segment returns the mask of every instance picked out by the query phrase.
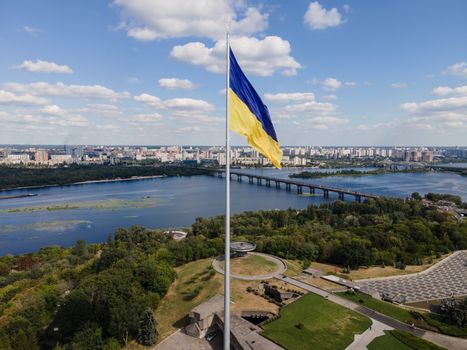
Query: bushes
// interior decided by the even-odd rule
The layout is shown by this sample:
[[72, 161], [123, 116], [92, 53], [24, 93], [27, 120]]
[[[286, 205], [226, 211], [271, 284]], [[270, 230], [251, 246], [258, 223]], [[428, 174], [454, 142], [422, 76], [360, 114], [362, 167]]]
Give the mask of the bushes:
[[[311, 260], [336, 264], [353, 269], [363, 266], [383, 265], [392, 266], [396, 264], [398, 268], [404, 269], [407, 264], [421, 264], [425, 257], [454, 250], [467, 248], [467, 224], [458, 222], [451, 216], [445, 213], [440, 213], [434, 208], [423, 206], [421, 201], [390, 198], [382, 198], [375, 200], [368, 200], [363, 203], [343, 202], [335, 202], [317, 207], [312, 205], [302, 210], [285, 210], [246, 212], [232, 216], [231, 222], [233, 234], [254, 242], [257, 246], [257, 251], [274, 255], [284, 258], [302, 260], [305, 268]], [[214, 237], [223, 237], [223, 216], [205, 219], [197, 218], [191, 229], [195, 236]]]
[[294, 325], [297, 329], [301, 329], [300, 330], [304, 328], [304, 324], [302, 323], [298, 323]]
[[432, 343], [426, 341], [416, 336], [409, 333], [397, 330], [393, 330], [389, 333], [401, 342], [411, 348], [415, 350], [443, 350], [444, 348], [438, 346]]
[[157, 340], [157, 323], [153, 311], [150, 309], [146, 309], [140, 321], [138, 333], [138, 342], [143, 345], [148, 346], [155, 344]]

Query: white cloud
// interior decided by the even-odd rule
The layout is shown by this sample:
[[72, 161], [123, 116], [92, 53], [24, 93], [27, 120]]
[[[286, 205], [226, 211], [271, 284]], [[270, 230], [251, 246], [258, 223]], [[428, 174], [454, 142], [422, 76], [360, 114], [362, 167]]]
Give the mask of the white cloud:
[[160, 86], [164, 88], [171, 89], [193, 89], [196, 87], [194, 83], [189, 80], [185, 79], [171, 78], [163, 78], [158, 81]]
[[453, 88], [445, 86], [441, 86], [433, 89], [432, 93], [439, 96], [453, 95], [455, 96], [416, 102], [410, 102], [402, 104], [401, 108], [410, 114], [406, 124], [416, 129], [423, 130], [431, 130], [437, 133], [443, 133], [448, 134], [462, 129], [467, 128], [467, 86], [462, 86]]
[[70, 113], [70, 111], [62, 109], [62, 108], [56, 105], [49, 105], [38, 110], [18, 111], [12, 120], [10, 120], [11, 123], [20, 125], [23, 127], [30, 127], [34, 130], [39, 129], [47, 129], [52, 132], [56, 132], [57, 128], [72, 127], [85, 127], [90, 126], [89, 120], [81, 115]]
[[391, 85], [390, 85], [392, 88], [401, 89], [407, 88], [409, 84], [405, 82], [394, 82], [396, 83], [391, 83]]
[[333, 8], [327, 11], [318, 1], [310, 3], [307, 11], [304, 16], [304, 23], [308, 25], [312, 30], [318, 30], [325, 29], [329, 27], [334, 27], [338, 26], [343, 23], [342, 17], [337, 8]]
[[154, 31], [146, 27], [142, 28], [128, 28], [128, 36], [141, 41], [151, 41], [157, 38], [157, 33]]
[[246, 7], [243, 1], [216, 0], [193, 1], [179, 0], [115, 0], [115, 4], [120, 7], [124, 23], [119, 27], [127, 30], [128, 36], [144, 41], [159, 39], [190, 37], [197, 37], [210, 38], [216, 40], [224, 37], [226, 20], [230, 20], [232, 33], [238, 35], [249, 35], [264, 30], [268, 24], [268, 15], [260, 12], [256, 7]]
[[164, 101], [164, 106], [171, 109], [195, 110], [210, 111], [214, 109], [214, 106], [204, 100], [200, 100], [188, 98], [175, 98]]
[[333, 94], [329, 94], [331, 95], [327, 95], [323, 96], [324, 99], [331, 100], [336, 100], [337, 98], [337, 96]]
[[49, 115], [53, 115], [57, 116], [65, 114], [66, 112], [58, 106], [56, 105], [46, 105], [48, 106], [44, 106], [40, 111], [44, 114]]
[[11, 92], [3, 90], [0, 90], [0, 104], [7, 104], [30, 105], [39, 105], [48, 103], [48, 100], [40, 97], [34, 96], [30, 94], [17, 95]]
[[22, 93], [26, 93], [37, 96], [48, 96], [71, 97], [69, 98], [77, 97], [93, 99], [97, 98], [113, 100], [123, 98], [127, 98], [131, 96], [128, 92], [116, 92], [109, 88], [99, 85], [67, 85], [61, 82], [53, 84], [45, 82], [38, 82], [29, 84], [15, 83], [5, 83], [3, 87], [7, 90]]
[[463, 96], [459, 97], [453, 97], [441, 99], [430, 100], [418, 103], [414, 102], [405, 103], [401, 105], [402, 109], [410, 113], [427, 113], [439, 111], [443, 111], [457, 109], [467, 108], [467, 96]]
[[43, 31], [41, 29], [30, 26], [25, 25], [24, 27], [23, 25], [23, 30], [30, 34], [35, 35], [36, 35], [41, 32]]
[[446, 72], [449, 74], [456, 76], [461, 76], [459, 77], [467, 78], [467, 62], [458, 62], [448, 67]]
[[342, 86], [342, 82], [334, 78], [327, 78], [321, 83], [324, 90], [329, 91], [334, 91], [338, 89]]
[[[4, 128], [10, 124], [7, 123], [11, 122], [10, 117], [11, 119], [10, 115], [5, 112], [1, 111], [0, 112], [0, 121], [3, 128]], [[1, 127], [0, 130], [1, 132]]]
[[172, 120], [181, 121], [190, 124], [201, 124], [199, 123], [208, 124], [219, 124], [224, 123], [225, 120], [222, 118], [209, 116], [195, 112], [180, 111], [176, 111], [172, 113], [171, 118]]
[[293, 68], [289, 69], [285, 69], [280, 73], [284, 76], [289, 77], [296, 76], [297, 74], [297, 70]]
[[461, 86], [453, 88], [445, 86], [435, 87], [437, 88], [433, 89], [432, 94], [440, 96], [453, 95], [467, 95], [467, 85], [463, 85], [465, 86]]
[[140, 83], [140, 79], [139, 79], [136, 77], [128, 77], [127, 80], [127, 82], [132, 84], [136, 84]]
[[198, 132], [202, 129], [198, 126], [188, 126], [180, 128], [175, 131], [177, 133], [187, 133]]
[[70, 74], [74, 72], [69, 66], [65, 65], [60, 65], [53, 62], [46, 61], [40, 60], [36, 60], [36, 63], [30, 60], [26, 60], [21, 64], [14, 68], [26, 70], [30, 72], [41, 73], [49, 73]]
[[78, 109], [77, 111], [81, 113], [90, 114], [88, 115], [98, 116], [115, 117], [121, 115], [122, 113], [117, 106], [113, 105], [105, 104], [87, 104], [87, 106], [83, 108]]
[[[253, 37], [232, 37], [231, 41], [231, 45], [242, 68], [246, 73], [250, 73], [261, 76], [269, 76], [273, 75], [275, 71], [279, 70], [287, 76], [294, 75], [301, 66], [290, 54], [291, 48], [288, 41], [276, 36], [267, 36], [262, 39], [258, 39]], [[223, 73], [225, 70], [225, 42], [221, 40], [215, 43], [212, 48], [207, 47], [204, 43], [198, 42], [193, 42], [183, 45], [175, 46], [172, 50], [171, 57], [175, 59], [204, 67], [208, 71], [216, 73]]]
[[358, 125], [354, 127], [357, 130], [364, 131], [380, 129], [385, 129], [390, 128], [394, 126], [394, 124], [390, 122], [386, 122], [386, 123], [365, 124]]
[[152, 124], [158, 122], [162, 119], [161, 115], [157, 113], [153, 113], [151, 114], [139, 114], [131, 116], [129, 119], [131, 122], [138, 123]]
[[158, 108], [162, 108], [163, 107], [162, 100], [158, 97], [144, 93], [140, 95], [134, 97], [134, 100], [145, 104], [152, 107]]
[[321, 130], [328, 129], [329, 127], [333, 127], [345, 124], [349, 122], [348, 119], [344, 118], [328, 116], [320, 116], [318, 117], [314, 117], [307, 120], [307, 126], [308, 124], [311, 128], [318, 129], [323, 129]]
[[312, 101], [310, 102], [306, 102], [301, 104], [287, 105], [285, 108], [286, 111], [295, 113], [300, 112], [310, 112], [327, 113], [331, 113], [335, 111], [337, 106], [333, 105], [335, 104]]
[[315, 97], [314, 93], [308, 92], [298, 92], [294, 93], [280, 93], [272, 94], [268, 93], [264, 94], [264, 96], [267, 101], [278, 102], [287, 102], [294, 101], [298, 102], [305, 101], [314, 101]]
[[185, 98], [175, 98], [162, 101], [159, 97], [144, 93], [133, 98], [137, 101], [146, 104], [146, 105], [160, 109], [169, 109], [177, 111], [201, 111], [206, 112], [214, 110], [214, 106], [206, 101], [197, 99]]

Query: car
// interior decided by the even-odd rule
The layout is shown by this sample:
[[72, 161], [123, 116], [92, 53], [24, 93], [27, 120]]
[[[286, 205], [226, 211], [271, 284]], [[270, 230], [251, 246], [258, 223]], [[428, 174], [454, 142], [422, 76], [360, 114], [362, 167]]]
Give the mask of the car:
[[217, 335], [217, 332], [212, 332], [206, 335], [207, 342], [208, 341], [209, 342], [213, 340]]

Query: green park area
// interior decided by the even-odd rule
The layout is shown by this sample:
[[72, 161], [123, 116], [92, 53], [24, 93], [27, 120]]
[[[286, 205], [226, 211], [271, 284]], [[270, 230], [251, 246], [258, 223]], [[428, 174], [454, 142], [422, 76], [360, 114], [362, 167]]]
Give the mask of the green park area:
[[329, 301], [320, 296], [310, 293], [299, 299], [281, 310], [281, 317], [265, 325], [263, 335], [283, 347], [289, 350], [322, 349], [345, 349], [354, 339], [354, 335], [363, 333], [370, 326], [371, 322], [368, 318]]
[[[233, 274], [246, 275], [261, 275], [271, 273], [275, 271], [278, 267], [275, 262], [271, 261], [264, 257], [259, 255], [248, 254], [247, 256], [235, 258], [231, 260], [231, 271]], [[221, 267], [224, 268], [224, 264], [222, 261]]]
[[388, 302], [379, 300], [362, 293], [351, 294], [343, 292], [344, 293], [336, 293], [340, 296], [380, 313], [391, 317], [407, 324], [413, 324], [418, 327], [439, 332], [445, 334], [457, 337], [467, 337], [467, 327], [461, 328], [454, 325], [443, 322], [441, 316], [430, 312], [418, 312], [409, 310]]
[[375, 338], [368, 346], [368, 350], [409, 350], [413, 349], [418, 350], [442, 350], [443, 348], [408, 333], [396, 330], [392, 330], [394, 331], [385, 332], [385, 335]]
[[[223, 275], [214, 272], [212, 268], [212, 258], [207, 258], [187, 263], [176, 268], [177, 276], [176, 280], [170, 287], [166, 295], [161, 301], [156, 313], [160, 338], [163, 339], [181, 327], [185, 326], [189, 322], [188, 315], [193, 308], [217, 294], [223, 294]], [[237, 312], [243, 310], [259, 309], [276, 313], [278, 309], [276, 305], [253, 293], [246, 292], [247, 288], [258, 288], [258, 282], [254, 281], [244, 281], [231, 279], [231, 287], [232, 311]]]

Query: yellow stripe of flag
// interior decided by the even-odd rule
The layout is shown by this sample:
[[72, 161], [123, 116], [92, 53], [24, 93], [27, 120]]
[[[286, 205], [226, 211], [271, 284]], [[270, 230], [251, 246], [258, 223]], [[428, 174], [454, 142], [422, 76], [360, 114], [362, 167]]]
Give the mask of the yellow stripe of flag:
[[251, 85], [239, 66], [232, 51], [230, 49], [230, 84], [229, 93], [230, 129], [245, 137], [250, 145], [271, 161], [275, 167], [281, 169], [282, 151], [280, 148], [274, 128], [267, 108], [262, 102], [259, 96]]

